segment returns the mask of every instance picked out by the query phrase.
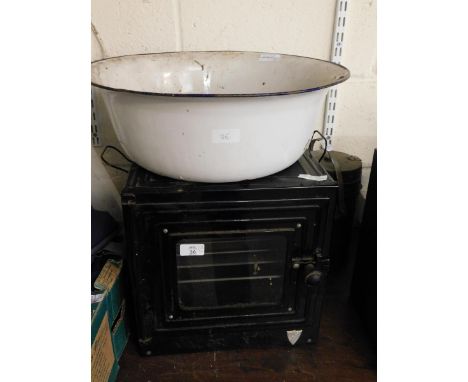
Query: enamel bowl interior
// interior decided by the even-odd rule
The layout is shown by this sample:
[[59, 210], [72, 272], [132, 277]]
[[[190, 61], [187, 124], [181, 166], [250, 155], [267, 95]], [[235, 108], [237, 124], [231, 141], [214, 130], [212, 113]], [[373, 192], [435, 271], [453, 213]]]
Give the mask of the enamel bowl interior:
[[222, 97], [245, 96], [268, 96], [309, 92], [338, 84], [349, 78], [349, 71], [344, 67], [327, 61], [299, 56], [254, 52], [175, 52], [173, 53], [159, 53], [125, 56], [96, 61], [92, 65], [92, 85], [105, 89], [155, 95], [186, 96], [218, 96]]

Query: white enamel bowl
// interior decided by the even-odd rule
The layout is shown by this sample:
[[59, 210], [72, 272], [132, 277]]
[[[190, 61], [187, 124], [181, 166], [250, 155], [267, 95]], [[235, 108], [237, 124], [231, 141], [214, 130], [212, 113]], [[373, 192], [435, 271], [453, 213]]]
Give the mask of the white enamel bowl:
[[313, 131], [320, 126], [326, 89], [349, 78], [349, 71], [342, 66], [325, 61], [300, 56], [251, 52], [179, 52], [123, 56], [92, 62], [92, 85], [100, 88], [118, 138], [127, 155], [134, 161], [146, 169], [161, 175], [183, 180], [205, 182], [228, 182], [259, 178], [283, 170], [299, 159], [308, 146]]

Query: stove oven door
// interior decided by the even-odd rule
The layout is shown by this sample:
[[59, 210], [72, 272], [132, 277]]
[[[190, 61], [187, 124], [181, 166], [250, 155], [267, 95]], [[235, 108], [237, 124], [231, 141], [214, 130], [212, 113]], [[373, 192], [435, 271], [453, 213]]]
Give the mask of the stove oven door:
[[219, 309], [238, 309], [268, 307], [278, 307], [289, 300], [288, 296], [284, 296], [286, 278], [285, 267], [288, 256], [288, 240], [292, 240], [293, 230], [285, 227], [271, 230], [253, 229], [212, 232], [192, 235], [188, 234], [174, 235], [174, 239], [176, 257], [177, 301], [177, 309], [184, 312]]
[[246, 219], [244, 214], [237, 217], [231, 213], [228, 219], [222, 219], [218, 214], [216, 219], [198, 218], [183, 222], [168, 222], [156, 225], [159, 251], [159, 267], [163, 290], [162, 316], [157, 324], [159, 328], [209, 327], [234, 325], [271, 324], [288, 322], [297, 323], [306, 321], [308, 289], [304, 281], [305, 268], [313, 262], [313, 254], [320, 245], [318, 230], [326, 210], [319, 205], [309, 205], [299, 208], [286, 208], [279, 214], [277, 210], [257, 212], [251, 211], [252, 216]]

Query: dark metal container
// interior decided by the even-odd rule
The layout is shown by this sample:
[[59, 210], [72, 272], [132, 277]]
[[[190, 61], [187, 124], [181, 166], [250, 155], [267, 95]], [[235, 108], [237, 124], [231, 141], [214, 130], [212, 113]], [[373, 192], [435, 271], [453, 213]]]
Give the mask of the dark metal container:
[[158, 176], [134, 165], [130, 172], [126, 186], [121, 193], [127, 242], [127, 257], [135, 315], [137, 340], [141, 354], [153, 354], [276, 344], [312, 343], [316, 340], [319, 328], [321, 306], [329, 265], [329, 248], [337, 188], [336, 184], [312, 156], [307, 153], [291, 167], [277, 174], [256, 180], [218, 184], [191, 183]]
[[[362, 160], [356, 156], [347, 153], [336, 151], [330, 151], [325, 155], [320, 163], [323, 167], [338, 183], [339, 188], [337, 205], [332, 235], [331, 252], [331, 257], [333, 260], [332, 271], [337, 270], [339, 271], [348, 265], [351, 237], [353, 230], [353, 225], [355, 221], [356, 207], [361, 188], [362, 168]], [[322, 151], [314, 151], [313, 155], [316, 159], [322, 156]]]
[[362, 223], [360, 229], [355, 268], [351, 291], [351, 297], [353, 302], [374, 345], [374, 351], [377, 347], [377, 150], [374, 150], [374, 154], [367, 192]]

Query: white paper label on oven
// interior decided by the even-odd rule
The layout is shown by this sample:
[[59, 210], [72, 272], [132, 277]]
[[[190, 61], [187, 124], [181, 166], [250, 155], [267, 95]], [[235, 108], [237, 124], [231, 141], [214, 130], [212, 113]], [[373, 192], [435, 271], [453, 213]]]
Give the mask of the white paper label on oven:
[[300, 174], [299, 173], [298, 178], [302, 178], [308, 180], [320, 181], [324, 181], [328, 179], [328, 176], [326, 175], [316, 175], [304, 174]]
[[204, 256], [205, 246], [204, 244], [181, 244], [180, 247], [180, 256]]
[[240, 142], [240, 130], [238, 129], [215, 129], [213, 130], [212, 131], [212, 142], [217, 144], [220, 143], [236, 143]]

